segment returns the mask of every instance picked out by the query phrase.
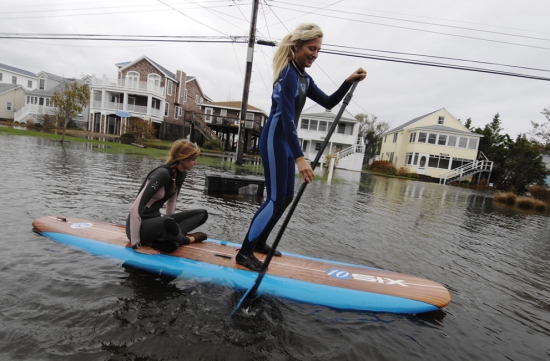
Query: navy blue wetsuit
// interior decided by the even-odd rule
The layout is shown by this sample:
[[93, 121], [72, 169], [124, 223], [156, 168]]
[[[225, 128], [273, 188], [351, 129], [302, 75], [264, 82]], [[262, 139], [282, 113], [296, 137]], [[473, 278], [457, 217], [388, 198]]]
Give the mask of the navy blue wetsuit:
[[[148, 174], [143, 183], [128, 216], [126, 224], [126, 233], [133, 247], [137, 244], [152, 246], [166, 252], [171, 252], [181, 245], [189, 244], [190, 240], [184, 235], [206, 222], [208, 215], [206, 210], [201, 209], [189, 210], [175, 213], [176, 201], [187, 174], [186, 170], [182, 173], [177, 172], [176, 180], [176, 188], [172, 191], [172, 177], [170, 173], [170, 166], [166, 164], [155, 169]], [[166, 203], [166, 216], [162, 216], [160, 210]]]
[[331, 109], [341, 101], [351, 87], [353, 83], [344, 82], [334, 94], [328, 96], [318, 88], [311, 77], [306, 73], [298, 70], [294, 64], [290, 63], [283, 70], [274, 86], [270, 115], [262, 132], [259, 145], [264, 170], [266, 190], [266, 200], [254, 215], [241, 249], [242, 254], [252, 254], [255, 248], [263, 248], [271, 231], [293, 199], [295, 180], [295, 160], [303, 155], [297, 134], [296, 126], [306, 100], [306, 96], [327, 109]]

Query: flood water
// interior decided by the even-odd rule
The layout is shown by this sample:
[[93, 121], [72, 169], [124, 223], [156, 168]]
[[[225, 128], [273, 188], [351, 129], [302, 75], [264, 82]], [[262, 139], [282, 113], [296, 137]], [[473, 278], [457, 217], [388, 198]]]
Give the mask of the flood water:
[[[342, 171], [337, 171], [331, 185], [319, 180], [308, 186], [278, 248], [285, 251], [377, 267], [427, 278], [445, 285], [451, 291], [452, 303], [441, 311], [419, 315], [401, 315], [365, 312], [346, 312], [264, 296], [237, 317], [229, 316], [242, 294], [231, 288], [150, 274], [127, 267], [118, 261], [96, 257], [33, 233], [31, 220], [51, 214], [123, 223], [143, 177], [160, 161], [131, 155], [113, 155], [94, 151], [89, 144], [64, 144], [34, 137], [0, 135], [0, 219], [2, 224], [0, 262], [0, 360], [434, 360], [550, 360], [550, 219], [548, 214], [521, 212], [492, 202], [492, 193]], [[199, 165], [189, 174], [178, 202], [178, 209], [205, 207], [211, 216], [201, 229], [211, 237], [240, 243], [260, 200], [204, 193], [205, 175], [228, 172]]]

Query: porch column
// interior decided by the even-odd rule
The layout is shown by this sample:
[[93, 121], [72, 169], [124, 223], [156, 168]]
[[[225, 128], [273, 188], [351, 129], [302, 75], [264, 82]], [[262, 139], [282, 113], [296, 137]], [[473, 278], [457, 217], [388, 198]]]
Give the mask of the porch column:
[[121, 110], [126, 111], [127, 111], [128, 107], [128, 94], [129, 93], [125, 92], [123, 94], [123, 109]]
[[147, 102], [147, 115], [150, 119], [151, 116], [152, 102], [152, 96], [150, 95], [148, 95]]
[[101, 95], [101, 108], [102, 110], [105, 109], [105, 102], [106, 96], [106, 92], [103, 88]]

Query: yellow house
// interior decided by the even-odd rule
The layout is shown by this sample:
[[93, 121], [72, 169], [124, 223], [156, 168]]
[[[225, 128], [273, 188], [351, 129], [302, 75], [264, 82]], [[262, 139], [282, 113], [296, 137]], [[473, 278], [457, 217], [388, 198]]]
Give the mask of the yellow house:
[[441, 183], [464, 178], [483, 171], [488, 172], [492, 169], [492, 163], [488, 159], [477, 161], [479, 141], [482, 135], [471, 132], [444, 108], [411, 120], [383, 134], [379, 160], [389, 160], [397, 169], [404, 167], [410, 172], [439, 179]]

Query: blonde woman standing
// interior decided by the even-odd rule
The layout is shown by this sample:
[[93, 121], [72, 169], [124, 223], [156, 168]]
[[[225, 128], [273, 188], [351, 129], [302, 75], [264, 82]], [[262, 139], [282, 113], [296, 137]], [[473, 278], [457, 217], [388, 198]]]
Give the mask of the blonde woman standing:
[[[200, 149], [193, 143], [185, 139], [174, 141], [171, 149], [169, 158], [166, 164], [156, 168], [147, 175], [130, 210], [126, 224], [126, 234], [131, 243], [132, 247], [136, 250], [143, 246], [150, 246], [158, 250], [168, 253], [172, 252], [180, 246], [205, 240], [208, 236], [201, 232], [187, 234], [207, 221], [208, 215], [207, 211], [203, 209], [188, 210], [175, 213], [177, 198], [188, 172], [195, 166], [197, 158], [200, 154]], [[160, 210], [166, 204], [165, 216], [161, 215]]]
[[[326, 108], [331, 109], [341, 101], [356, 80], [361, 81], [366, 78], [366, 71], [360, 68], [350, 75], [332, 95], [328, 96], [318, 88], [311, 77], [305, 72], [305, 68], [311, 67], [318, 56], [321, 48], [323, 33], [316, 24], [302, 24], [293, 32], [284, 37], [275, 53], [273, 61], [274, 73], [274, 85], [270, 115], [262, 132], [259, 145], [264, 169], [266, 192], [266, 199], [254, 215], [241, 248], [236, 257], [236, 263], [258, 272], [264, 264], [254, 256], [254, 252], [268, 254], [271, 248], [267, 243], [268, 236], [294, 197], [295, 164], [303, 181], [309, 183], [314, 178], [314, 173], [310, 165], [305, 159], [298, 139], [296, 126], [307, 97]], [[280, 251], [275, 251], [274, 256], [281, 256]]]

